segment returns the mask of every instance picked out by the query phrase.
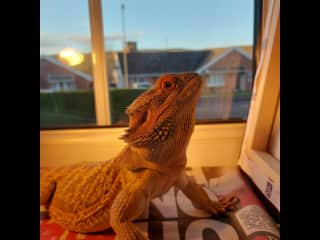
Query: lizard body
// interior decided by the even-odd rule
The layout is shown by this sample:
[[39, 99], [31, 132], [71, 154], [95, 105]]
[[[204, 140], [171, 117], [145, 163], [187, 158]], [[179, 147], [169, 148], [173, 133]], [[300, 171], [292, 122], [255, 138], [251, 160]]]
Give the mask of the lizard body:
[[69, 230], [83, 233], [100, 231], [112, 227], [117, 234], [117, 238], [125, 240], [148, 239], [146, 234], [132, 222], [141, 215], [150, 200], [165, 193], [174, 185], [179, 188], [196, 204], [215, 215], [219, 213], [223, 213], [234, 206], [233, 200], [225, 200], [218, 202], [212, 202], [202, 188], [187, 177], [184, 170], [187, 162], [186, 151], [194, 127], [195, 117], [195, 108], [198, 101], [203, 81], [199, 75], [194, 73], [164, 75], [157, 80], [153, 88], [143, 93], [128, 107], [127, 112], [129, 116], [129, 127], [122, 139], [128, 143], [114, 159], [105, 162], [93, 163], [82, 163], [69, 166], [48, 169], [42, 168], [40, 172], [40, 204], [48, 206], [51, 219]]

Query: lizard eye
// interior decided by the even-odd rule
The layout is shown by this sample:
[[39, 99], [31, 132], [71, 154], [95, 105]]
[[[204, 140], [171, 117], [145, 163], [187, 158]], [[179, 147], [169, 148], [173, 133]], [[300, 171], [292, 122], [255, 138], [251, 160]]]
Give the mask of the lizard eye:
[[172, 90], [174, 88], [174, 84], [170, 81], [164, 81], [162, 84], [163, 89], [170, 90]]
[[172, 84], [169, 82], [165, 82], [164, 85], [165, 88], [170, 88]]

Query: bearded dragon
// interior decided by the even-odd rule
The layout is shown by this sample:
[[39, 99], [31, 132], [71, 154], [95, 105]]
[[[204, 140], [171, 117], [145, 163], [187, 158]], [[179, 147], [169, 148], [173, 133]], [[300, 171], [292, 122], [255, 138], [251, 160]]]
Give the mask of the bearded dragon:
[[125, 240], [148, 239], [147, 234], [133, 223], [143, 212], [149, 201], [164, 194], [173, 186], [182, 190], [184, 194], [198, 206], [214, 215], [224, 213], [235, 206], [234, 199], [224, 199], [214, 202], [209, 198], [206, 192], [186, 175], [185, 168], [187, 161], [186, 150], [195, 125], [195, 110], [203, 83], [202, 78], [196, 73], [184, 73], [182, 74], [170, 74], [164, 75], [157, 80], [152, 88], [139, 96], [126, 110], [129, 117], [129, 126], [122, 138], [127, 144], [119, 154], [111, 160], [104, 162], [81, 163], [69, 166], [59, 167], [49, 169], [45, 168], [40, 168], [40, 204], [48, 207], [49, 215], [52, 220], [68, 230], [82, 233], [97, 232], [112, 227], [116, 234], [118, 239]]

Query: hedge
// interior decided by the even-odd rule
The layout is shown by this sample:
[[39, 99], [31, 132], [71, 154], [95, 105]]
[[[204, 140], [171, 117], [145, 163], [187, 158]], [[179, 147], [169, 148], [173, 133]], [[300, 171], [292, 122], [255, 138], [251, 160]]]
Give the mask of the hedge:
[[[95, 125], [96, 121], [95, 114], [94, 96], [92, 90], [88, 91], [56, 92], [52, 93], [40, 93], [40, 128], [63, 125], [90, 124]], [[125, 110], [127, 106], [129, 106], [132, 101], [145, 90], [135, 89], [110, 89], [111, 120], [112, 124], [126, 124], [128, 119]], [[242, 100], [250, 100], [251, 93], [236, 93], [233, 97], [233, 101]], [[209, 96], [202, 96], [200, 101], [212, 101], [214, 98], [224, 96], [222, 95], [216, 94]]]
[[119, 121], [127, 121], [127, 116], [125, 113], [126, 107], [128, 107], [135, 98], [145, 91], [146, 90], [136, 89], [112, 89], [110, 92], [110, 96], [111, 114], [112, 124], [114, 124], [118, 122]]
[[[95, 108], [93, 90], [88, 91], [74, 91], [62, 92], [44, 93], [40, 93], [40, 127], [46, 127], [51, 125], [91, 123], [95, 123]], [[111, 114], [112, 124], [115, 124], [119, 122], [127, 122], [127, 117], [124, 112], [126, 108], [137, 96], [141, 94], [144, 90], [130, 89], [110, 89], [110, 96]]]

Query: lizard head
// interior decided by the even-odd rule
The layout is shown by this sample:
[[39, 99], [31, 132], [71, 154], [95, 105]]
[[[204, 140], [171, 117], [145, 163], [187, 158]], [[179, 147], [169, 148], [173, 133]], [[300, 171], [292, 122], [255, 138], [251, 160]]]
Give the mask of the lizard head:
[[153, 87], [136, 98], [128, 108], [126, 112], [129, 116], [129, 127], [126, 134], [120, 137], [134, 147], [157, 148], [164, 148], [178, 144], [180, 148], [186, 147], [193, 130], [195, 110], [203, 83], [202, 77], [195, 73], [184, 73], [182, 74], [169, 74], [161, 76], [155, 83]]

